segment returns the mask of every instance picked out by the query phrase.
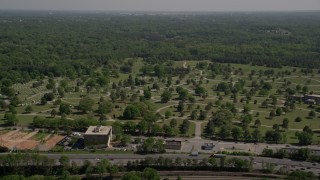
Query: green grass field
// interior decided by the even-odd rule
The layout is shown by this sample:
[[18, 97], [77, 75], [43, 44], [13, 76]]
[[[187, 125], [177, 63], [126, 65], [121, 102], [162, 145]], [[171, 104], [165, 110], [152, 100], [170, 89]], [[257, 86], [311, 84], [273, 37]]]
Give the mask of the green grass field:
[[[197, 69], [196, 65], [199, 61], [172, 61], [172, 67], [183, 67], [184, 64], [193, 70], [176, 84], [176, 81], [180, 79], [176, 76], [172, 76], [172, 83], [170, 87], [175, 88], [180, 86], [188, 90], [190, 96], [194, 96], [196, 101], [191, 110], [187, 110], [187, 104], [184, 116], [189, 116], [192, 110], [196, 109], [200, 110], [204, 110], [205, 105], [210, 102], [215, 103], [218, 99], [217, 93], [214, 88], [221, 82], [228, 82], [226, 83], [236, 82], [240, 79], [245, 80], [245, 84], [244, 89], [250, 92], [252, 80], [256, 80], [257, 82], [266, 81], [272, 83], [272, 88], [267, 96], [254, 95], [249, 102], [250, 109], [255, 119], [260, 119], [263, 126], [260, 128], [270, 129], [275, 124], [281, 125], [284, 118], [288, 118], [289, 122], [288, 141], [295, 143], [294, 134], [295, 130], [301, 130], [306, 125], [314, 129], [320, 129], [320, 122], [319, 113], [312, 119], [308, 118], [308, 114], [312, 109], [314, 110], [320, 106], [316, 105], [312, 108], [305, 104], [296, 104], [295, 110], [270, 119], [269, 114], [272, 108], [261, 108], [260, 106], [263, 101], [268, 99], [269, 95], [276, 94], [278, 100], [277, 106], [282, 106], [285, 99], [284, 95], [277, 95], [276, 90], [290, 88], [295, 89], [296, 85], [307, 86], [310, 91], [319, 92], [320, 82], [320, 75], [315, 73], [306, 75], [300, 71], [301, 69], [292, 67], [274, 68], [269, 68], [261, 66], [255, 66], [240, 64], [230, 64], [231, 72], [230, 77], [226, 79], [224, 75], [216, 75], [214, 79], [211, 76], [212, 73], [207, 69]], [[58, 111], [59, 107], [54, 107], [52, 103], [45, 105], [40, 105], [32, 104], [32, 102], [38, 102], [44, 93], [48, 92], [46, 86], [48, 79], [43, 80], [44, 84], [36, 88], [32, 88], [32, 85], [35, 81], [24, 84], [17, 84], [13, 86], [19, 93], [18, 98], [25, 104], [31, 104], [33, 111], [27, 115], [25, 112], [25, 106], [20, 106], [16, 108], [19, 126], [29, 126], [35, 116], [49, 117], [52, 109], [54, 108]], [[169, 118], [176, 118], [181, 123], [180, 115], [173, 106], [179, 102], [175, 99], [179, 96], [174, 90], [172, 100], [163, 104], [158, 102], [161, 98], [162, 92], [166, 89], [167, 79], [159, 79], [156, 77], [151, 77], [145, 76], [146, 84], [142, 86], [137, 86], [133, 89], [125, 88], [128, 96], [127, 100], [123, 102], [119, 100], [114, 104], [119, 108], [115, 108], [108, 116], [117, 118], [121, 117], [126, 106], [131, 103], [129, 100], [131, 95], [148, 87], [152, 87], [153, 83], [157, 83], [161, 88], [160, 90], [152, 90], [152, 99], [150, 100], [153, 104], [155, 110], [164, 115], [166, 111], [171, 111], [173, 116]], [[110, 87], [113, 82], [117, 83], [121, 81], [125, 81], [129, 76], [129, 74], [120, 73], [118, 78], [111, 77], [109, 87], [97, 90], [93, 89], [89, 94], [91, 98], [95, 101], [93, 108], [95, 111], [98, 107], [98, 101], [102, 95], [107, 100], [111, 100], [107, 92], [110, 92]], [[81, 96], [86, 95], [86, 87], [82, 85], [79, 92], [67, 92], [61, 100], [63, 103], [67, 103], [71, 105], [75, 108], [79, 103]], [[206, 100], [194, 95], [195, 84], [186, 85], [187, 80], [193, 80], [197, 83], [202, 77], [202, 82], [201, 86], [205, 88], [208, 94]], [[99, 116], [94, 112], [90, 112], [86, 114], [79, 113], [77, 109], [73, 109], [73, 113], [66, 116], [71, 119], [75, 119], [91, 117], [99, 120]], [[143, 59], [133, 59], [132, 74], [133, 78], [139, 77], [140, 69], [144, 64]], [[238, 95], [238, 101], [235, 105], [241, 115], [240, 111], [246, 104], [246, 94], [241, 91]], [[219, 94], [223, 97], [222, 104], [229, 102], [233, 104], [233, 100], [230, 95], [225, 96], [223, 92]], [[269, 77], [264, 75], [259, 76], [259, 71], [274, 70], [274, 75]], [[207, 112], [208, 118], [205, 120], [210, 120], [213, 113], [220, 108], [215, 106]], [[190, 129], [186, 136], [194, 137], [195, 124], [191, 123]], [[70, 87], [74, 87], [77, 81], [75, 80], [66, 79]], [[256, 71], [256, 75], [252, 76], [250, 80], [248, 76], [252, 70]], [[302, 117], [302, 122], [295, 122], [296, 117]], [[292, 74], [286, 75], [280, 74], [285, 71], [289, 71]], [[55, 78], [56, 82], [60, 82], [63, 78]], [[160, 125], [169, 123], [169, 119], [160, 124]], [[315, 134], [315, 142], [320, 137]], [[0, 118], [2, 117], [5, 112], [1, 111]], [[204, 129], [206, 123], [202, 123], [202, 129]], [[283, 85], [290, 80], [291, 84]], [[141, 117], [134, 121], [139, 122]], [[1, 119], [0, 125], [5, 122]], [[211, 61], [201, 61], [209, 63]], [[153, 78], [153, 82], [148, 82]], [[241, 98], [245, 101], [240, 102]], [[121, 122], [127, 122], [122, 119]], [[107, 122], [109, 125], [113, 122]], [[258, 111], [259, 115], [255, 116]], [[253, 101], [257, 101], [256, 105]]]

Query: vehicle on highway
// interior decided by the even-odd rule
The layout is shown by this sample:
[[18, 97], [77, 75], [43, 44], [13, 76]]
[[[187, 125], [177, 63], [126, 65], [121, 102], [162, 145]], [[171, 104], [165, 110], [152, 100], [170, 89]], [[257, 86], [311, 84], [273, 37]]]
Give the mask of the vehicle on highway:
[[199, 154], [200, 153], [196, 151], [192, 151], [194, 152], [191, 152], [190, 156], [198, 156]]
[[223, 158], [227, 156], [224, 154], [214, 154], [209, 156], [211, 157], [209, 158]]

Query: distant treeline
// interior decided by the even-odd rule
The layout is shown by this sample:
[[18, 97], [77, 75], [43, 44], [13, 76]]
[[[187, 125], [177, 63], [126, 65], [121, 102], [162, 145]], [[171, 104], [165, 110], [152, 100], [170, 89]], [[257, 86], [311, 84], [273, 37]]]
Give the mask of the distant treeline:
[[95, 67], [121, 68], [114, 65], [123, 59], [139, 57], [153, 63], [160, 63], [167, 60], [211, 60], [215, 62], [232, 63], [251, 63], [255, 65], [265, 65], [270, 67], [293, 66], [308, 68], [320, 68], [320, 12], [280, 13], [225, 13], [189, 15], [132, 15], [83, 13], [43, 12], [17, 12], [1, 11], [0, 16], [0, 79], [6, 78], [18, 83], [46, 75], [53, 76], [75, 76], [92, 74]]

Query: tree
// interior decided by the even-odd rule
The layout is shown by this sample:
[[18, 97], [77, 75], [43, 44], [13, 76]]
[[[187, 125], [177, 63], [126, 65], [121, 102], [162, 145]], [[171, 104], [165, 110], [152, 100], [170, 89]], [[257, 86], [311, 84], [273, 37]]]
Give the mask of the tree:
[[237, 141], [241, 138], [243, 134], [242, 130], [238, 127], [234, 127], [233, 129], [232, 127], [231, 133], [234, 140]]
[[199, 120], [205, 120], [207, 117], [207, 112], [205, 111], [200, 111]]
[[171, 128], [175, 128], [177, 125], [177, 120], [173, 118], [170, 122], [170, 126]]
[[303, 132], [310, 133], [308, 134], [313, 134], [313, 133], [312, 129], [308, 126], [306, 126], [303, 128]]
[[251, 106], [245, 105], [243, 109], [243, 114], [249, 114], [251, 110], [250, 107]]
[[50, 113], [52, 117], [55, 117], [56, 116], [58, 112], [57, 113], [56, 109], [52, 109], [51, 113]]
[[118, 98], [115, 92], [113, 91], [112, 90], [110, 96], [112, 103], [115, 103]]
[[9, 150], [10, 149], [4, 146], [0, 146], [0, 153], [8, 152]]
[[173, 128], [165, 124], [164, 123], [162, 130], [163, 128], [163, 132], [166, 133], [164, 134], [170, 137], [176, 136], [177, 134], [177, 133], [176, 129]]
[[262, 155], [262, 156], [267, 157], [273, 157], [274, 153], [272, 149], [265, 148], [264, 150], [263, 148]]
[[16, 116], [17, 115], [9, 112], [7, 112], [6, 114], [5, 112], [4, 119], [6, 120], [5, 125], [10, 126], [15, 126], [19, 121]]
[[177, 111], [179, 112], [183, 112], [185, 108], [184, 103], [183, 101], [179, 101], [179, 103], [177, 107]]
[[89, 111], [92, 111], [93, 110], [93, 106], [95, 103], [93, 99], [91, 97], [87, 96], [83, 98], [82, 98], [79, 103], [78, 108], [80, 110], [85, 113]]
[[292, 155], [293, 157], [293, 159], [298, 160], [305, 161], [310, 158], [311, 154], [311, 150], [307, 148], [300, 148], [297, 152]]
[[128, 105], [125, 109], [124, 114], [123, 112], [123, 117], [127, 119], [135, 119], [135, 118], [140, 116], [140, 112], [139, 108], [135, 105]]
[[154, 136], [155, 136], [163, 132], [163, 129], [160, 125], [153, 123], [152, 122], [151, 129], [150, 133]]
[[162, 93], [161, 98], [161, 103], [167, 103], [169, 100], [170, 102], [170, 100], [172, 96], [170, 91], [168, 90], [166, 90]]
[[47, 103], [47, 101], [45, 97], [42, 97], [41, 99], [41, 103], [40, 101], [41, 105], [46, 105]]
[[104, 101], [100, 103], [97, 111], [99, 114], [104, 115], [109, 113], [112, 112], [113, 108], [114, 108], [114, 104], [112, 102], [106, 101]]
[[62, 178], [60, 179], [65, 180], [70, 180], [71, 178], [70, 172], [67, 170], [63, 170], [62, 174]]
[[265, 137], [266, 140], [274, 143], [280, 143], [282, 140], [282, 136], [280, 132], [278, 131], [270, 131], [270, 130], [266, 132]]
[[154, 138], [148, 138], [139, 146], [138, 147], [138, 151], [142, 153], [163, 153], [165, 151], [164, 144], [163, 140], [161, 139], [157, 139], [157, 140]]
[[123, 88], [120, 92], [120, 97], [121, 101], [125, 102], [127, 99], [127, 93]]
[[132, 171], [126, 174], [122, 177], [122, 180], [141, 180], [141, 178], [137, 172]]
[[313, 172], [307, 171], [309, 172], [302, 171], [296, 170], [298, 171], [294, 171], [289, 174], [286, 179], [289, 180], [315, 180], [316, 178], [316, 177]]
[[218, 126], [220, 126], [230, 124], [233, 117], [233, 115], [231, 111], [224, 109], [222, 110], [218, 110], [215, 114], [212, 119], [213, 120], [215, 125]]
[[252, 137], [255, 142], [261, 142], [262, 138], [262, 135], [259, 129], [255, 129], [252, 133]]
[[131, 142], [131, 136], [129, 135], [123, 135], [120, 140], [121, 147], [122, 146], [127, 146], [127, 144]]
[[166, 73], [163, 65], [156, 65], [154, 68], [155, 75], [159, 78], [160, 78], [164, 77]]
[[143, 120], [144, 121], [140, 121], [137, 125], [137, 128], [140, 134], [144, 134], [148, 129], [148, 127], [147, 122]]
[[32, 106], [28, 105], [25, 109], [25, 112], [29, 113], [33, 111], [33, 110]]
[[160, 176], [156, 170], [151, 168], [145, 168], [143, 172], [143, 176], [142, 174], [144, 180], [160, 180]]
[[181, 134], [185, 134], [189, 131], [190, 125], [190, 124], [189, 120], [186, 119], [182, 121], [184, 122], [181, 124], [180, 130]]
[[9, 104], [5, 101], [0, 99], [0, 107], [5, 111], [9, 106]]
[[195, 90], [195, 94], [196, 94], [200, 96], [201, 96], [207, 93], [206, 89], [205, 88], [201, 86], [197, 86]]
[[214, 121], [212, 120], [210, 120], [207, 125], [206, 130], [206, 134], [209, 136], [213, 136], [215, 132], [215, 128]]
[[187, 100], [189, 96], [188, 90], [185, 89], [179, 86], [176, 88], [177, 94], [178, 92], [179, 98], [182, 102], [183, 101]]
[[312, 144], [312, 140], [313, 136], [312, 134], [305, 132], [296, 132], [296, 135], [299, 141], [299, 145], [304, 145], [304, 146]]
[[172, 115], [171, 111], [166, 111], [165, 113], [165, 117], [166, 119], [170, 117]]
[[101, 75], [96, 79], [97, 84], [101, 85], [99, 86], [101, 87], [105, 87], [109, 82], [109, 81], [108, 77]]
[[280, 130], [280, 126], [277, 124], [273, 124], [273, 127], [272, 127], [275, 131], [279, 131]]
[[316, 114], [314, 110], [311, 110], [308, 115], [309, 115], [310, 118], [313, 118], [317, 115]]
[[194, 120], [198, 119], [198, 115], [197, 110], [193, 110], [191, 113], [190, 117], [193, 121]]
[[71, 108], [69, 104], [61, 103], [59, 108], [60, 114], [67, 114], [67, 115], [71, 113], [72, 112]]
[[282, 127], [286, 129], [288, 129], [289, 121], [289, 120], [290, 119], [287, 118], [283, 119]]
[[113, 177], [113, 175], [119, 172], [119, 170], [118, 166], [114, 165], [110, 165], [108, 169], [110, 176]]
[[70, 165], [70, 160], [68, 156], [63, 155], [59, 158], [59, 162], [61, 166], [65, 169], [68, 169]]
[[261, 105], [261, 107], [268, 108], [268, 102], [267, 101], [263, 101]]
[[297, 122], [301, 122], [302, 120], [302, 118], [300, 117], [296, 117], [295, 120]]
[[252, 121], [253, 118], [251, 114], [246, 114], [245, 116], [244, 114], [241, 118], [241, 124], [243, 128], [248, 128], [248, 127]]
[[143, 91], [145, 99], [147, 99], [147, 100], [151, 99], [152, 93], [151, 95], [151, 90], [147, 88], [148, 89], [144, 89], [144, 91]]
[[304, 86], [302, 89], [302, 91], [304, 94], [308, 93], [309, 89], [308, 91], [308, 86]]
[[110, 165], [110, 162], [108, 160], [104, 159], [103, 160], [97, 163], [97, 169], [100, 176], [100, 178], [102, 178], [104, 173], [105, 173], [107, 172]]
[[282, 112], [282, 109], [278, 107], [276, 110], [276, 114], [277, 116], [281, 116]]
[[271, 110], [269, 114], [269, 117], [272, 119], [276, 114], [277, 113], [273, 110]]
[[[143, 120], [147, 123], [148, 133], [151, 133], [151, 130], [155, 127], [153, 126], [156, 121], [157, 121], [158, 118], [159, 117], [154, 114], [148, 114], [143, 117], [144, 118]], [[154, 130], [153, 132], [155, 132]]]
[[221, 126], [219, 133], [220, 134], [218, 134], [221, 139], [225, 139], [229, 137], [230, 137], [231, 134], [230, 127], [226, 125], [222, 125], [224, 126]]
[[261, 123], [260, 119], [256, 119], [255, 122], [255, 126], [258, 127], [262, 124]]

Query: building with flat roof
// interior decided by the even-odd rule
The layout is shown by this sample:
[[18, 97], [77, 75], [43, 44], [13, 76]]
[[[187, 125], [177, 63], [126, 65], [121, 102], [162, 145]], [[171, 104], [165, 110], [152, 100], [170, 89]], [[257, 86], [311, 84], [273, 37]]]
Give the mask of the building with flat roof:
[[292, 95], [288, 96], [289, 101], [290, 100], [299, 101], [309, 104], [320, 104], [320, 95], [314, 94], [307, 94], [303, 95]]
[[166, 140], [165, 143], [165, 149], [182, 150], [181, 149], [182, 145], [182, 141], [170, 140]]
[[84, 135], [84, 143], [86, 147], [99, 147], [101, 148], [106, 147], [110, 147], [110, 143], [112, 139], [112, 126], [90, 126], [87, 130]]

